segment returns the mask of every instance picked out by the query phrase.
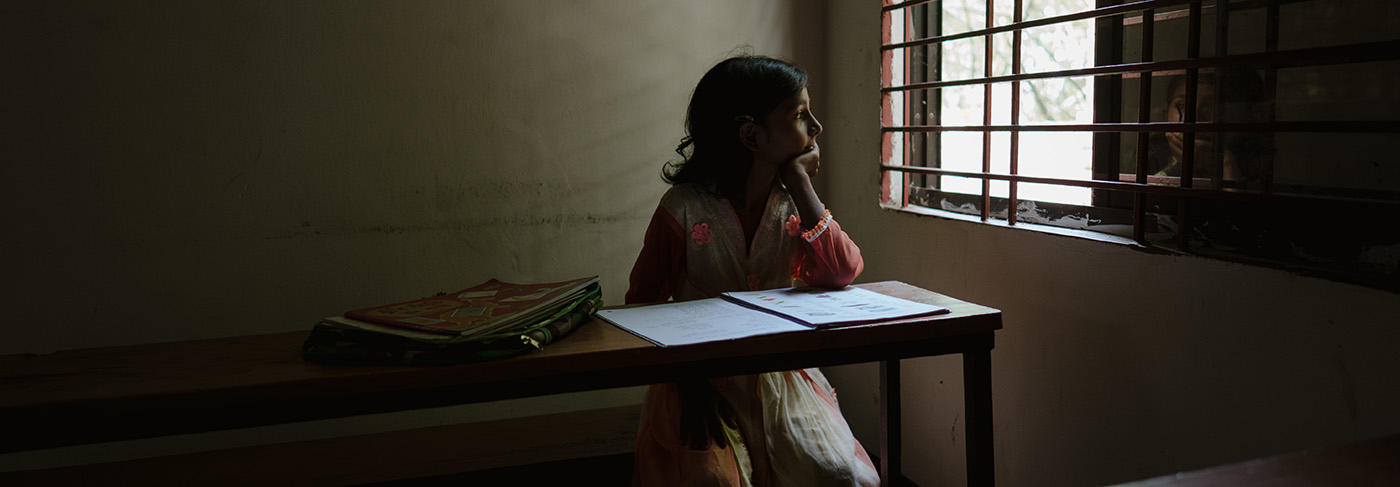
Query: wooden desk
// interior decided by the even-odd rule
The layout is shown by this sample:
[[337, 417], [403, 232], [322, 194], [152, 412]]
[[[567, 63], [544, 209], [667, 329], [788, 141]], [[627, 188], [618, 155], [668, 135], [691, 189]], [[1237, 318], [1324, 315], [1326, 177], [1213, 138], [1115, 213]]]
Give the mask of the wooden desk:
[[569, 337], [535, 353], [507, 360], [446, 367], [364, 366], [328, 366], [302, 360], [299, 349], [306, 332], [66, 351], [50, 354], [0, 356], [0, 443], [0, 453], [380, 413], [540, 395], [651, 384], [682, 379], [880, 361], [883, 399], [881, 460], [882, 478], [889, 479], [900, 472], [899, 360], [903, 358], [959, 353], [964, 355], [969, 485], [993, 485], [990, 359], [994, 331], [1001, 328], [1001, 311], [947, 297], [897, 281], [857, 285], [877, 292], [951, 308], [950, 314], [884, 323], [665, 348], [658, 347], [599, 320], [583, 326]]

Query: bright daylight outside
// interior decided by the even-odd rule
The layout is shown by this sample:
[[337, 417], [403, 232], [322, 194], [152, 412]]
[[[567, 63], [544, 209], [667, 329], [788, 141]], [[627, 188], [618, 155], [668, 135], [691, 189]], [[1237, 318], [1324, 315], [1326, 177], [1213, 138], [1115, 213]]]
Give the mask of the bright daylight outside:
[[[1030, 131], [1020, 133], [1018, 175], [1086, 180], [1091, 179], [1092, 134], [1086, 132]], [[1092, 77], [1022, 80], [1019, 120], [1020, 125], [1083, 124], [1092, 123]], [[1022, 74], [1090, 67], [1093, 61], [1093, 20], [1086, 20], [1025, 29], [1022, 35]], [[944, 82], [985, 77], [985, 36], [942, 42], [939, 71]], [[937, 123], [944, 126], [983, 125], [984, 85], [943, 87]], [[941, 131], [939, 159], [944, 170], [982, 172], [983, 133], [974, 131]], [[941, 5], [942, 35], [948, 35], [986, 28], [986, 0], [944, 0], [931, 5]], [[1082, 205], [1090, 205], [1090, 189], [1022, 183], [1018, 187], [1018, 199]], [[1035, 20], [1082, 10], [1086, 0], [1023, 0], [1025, 20]], [[993, 35], [993, 76], [1011, 75], [1013, 58], [1012, 32]], [[1011, 124], [1011, 83], [992, 84], [992, 125]], [[1010, 133], [994, 131], [991, 135], [991, 173], [1010, 173]], [[940, 176], [939, 187], [946, 192], [981, 194], [981, 180], [951, 176]], [[992, 25], [999, 26], [1013, 23], [1012, 0], [996, 0]], [[891, 12], [891, 42], [904, 41], [907, 23], [903, 9]], [[904, 120], [905, 94], [893, 92], [894, 120]], [[991, 194], [995, 197], [1009, 197], [1009, 182], [991, 181]], [[893, 80], [904, 80], [904, 56], [894, 56]], [[903, 154], [903, 137], [894, 137], [893, 154]]]

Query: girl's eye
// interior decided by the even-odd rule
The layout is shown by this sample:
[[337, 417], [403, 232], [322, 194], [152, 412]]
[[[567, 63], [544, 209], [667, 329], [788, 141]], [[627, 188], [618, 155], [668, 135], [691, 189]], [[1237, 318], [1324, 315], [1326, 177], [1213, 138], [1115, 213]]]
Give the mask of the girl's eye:
[[801, 119], [806, 117], [807, 113], [806, 111], [799, 111], [796, 116], [797, 119]]

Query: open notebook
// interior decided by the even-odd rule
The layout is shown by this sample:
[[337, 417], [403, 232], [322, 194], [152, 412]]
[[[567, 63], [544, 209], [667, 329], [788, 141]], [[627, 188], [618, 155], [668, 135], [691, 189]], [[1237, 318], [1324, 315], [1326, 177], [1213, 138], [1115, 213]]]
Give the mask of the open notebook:
[[595, 315], [659, 346], [672, 346], [740, 338], [752, 336], [844, 326], [947, 313], [947, 308], [902, 299], [855, 287], [834, 290], [800, 287], [746, 292], [723, 293], [720, 297], [631, 308], [599, 310]]

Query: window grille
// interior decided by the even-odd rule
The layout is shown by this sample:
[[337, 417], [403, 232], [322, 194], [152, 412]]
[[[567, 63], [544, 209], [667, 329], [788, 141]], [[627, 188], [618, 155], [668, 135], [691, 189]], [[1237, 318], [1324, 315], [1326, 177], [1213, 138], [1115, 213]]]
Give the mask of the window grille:
[[1400, 3], [1387, 0], [883, 0], [881, 200], [886, 207], [1010, 226], [1073, 232], [1165, 252], [1192, 254], [1274, 266], [1400, 290], [1400, 117]]

